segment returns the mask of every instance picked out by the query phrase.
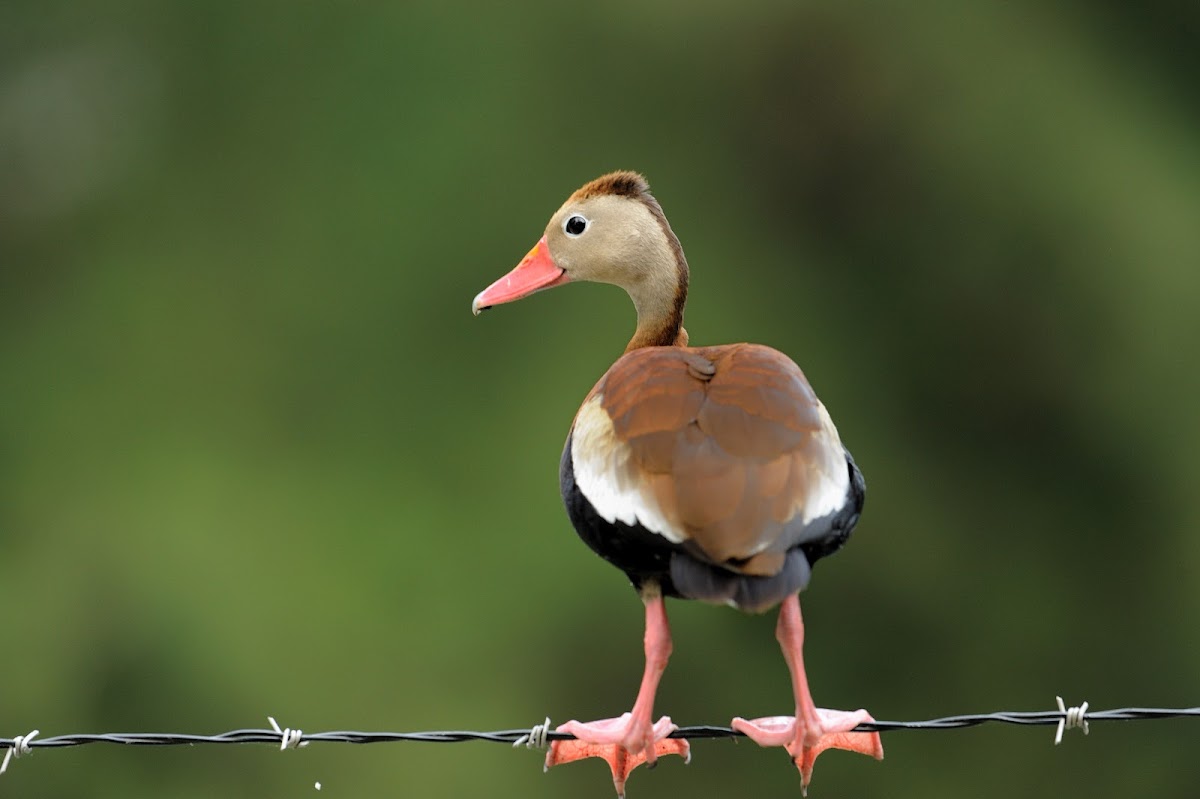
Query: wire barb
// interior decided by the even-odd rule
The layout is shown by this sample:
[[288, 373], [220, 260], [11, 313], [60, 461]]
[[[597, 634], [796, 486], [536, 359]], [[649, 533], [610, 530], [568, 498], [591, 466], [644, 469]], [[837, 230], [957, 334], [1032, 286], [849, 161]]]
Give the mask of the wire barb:
[[0, 765], [0, 774], [4, 774], [8, 768], [10, 760], [14, 760], [27, 755], [31, 754], [30, 742], [39, 734], [39, 730], [35, 729], [24, 736], [17, 736], [12, 740], [12, 744], [6, 753]]
[[268, 720], [277, 734], [279, 734], [281, 740], [280, 747], [280, 751], [308, 746], [308, 741], [302, 741], [302, 731], [298, 729], [293, 730], [289, 728], [282, 729], [273, 717], [268, 716]]
[[513, 747], [518, 748], [523, 745], [528, 749], [546, 749], [548, 745], [547, 735], [551, 726], [551, 721], [548, 715], [542, 724], [536, 724], [530, 729], [529, 733], [518, 738], [513, 742]]
[[1086, 701], [1080, 706], [1067, 708], [1061, 696], [1055, 696], [1059, 711], [1063, 716], [1058, 723], [1054, 744], [1058, 746], [1061, 742], [1064, 731], [1081, 727], [1085, 735], [1089, 735], [1089, 728], [1086, 716], [1088, 705]]

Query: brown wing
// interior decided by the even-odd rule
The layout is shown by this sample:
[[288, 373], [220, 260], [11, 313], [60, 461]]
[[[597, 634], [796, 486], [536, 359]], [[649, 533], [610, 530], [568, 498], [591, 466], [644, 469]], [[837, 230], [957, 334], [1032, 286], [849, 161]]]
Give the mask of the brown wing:
[[588, 402], [597, 403], [611, 424], [610, 459], [595, 463], [598, 473], [647, 510], [637, 510], [665, 529], [655, 530], [708, 560], [746, 574], [774, 574], [782, 567], [785, 551], [801, 541], [804, 523], [837, 510], [845, 500], [848, 483], [845, 455], [835, 428], [799, 368], [783, 354], [762, 345], [740, 344], [705, 348], [654, 347], [635, 350], [619, 360], [597, 385]]

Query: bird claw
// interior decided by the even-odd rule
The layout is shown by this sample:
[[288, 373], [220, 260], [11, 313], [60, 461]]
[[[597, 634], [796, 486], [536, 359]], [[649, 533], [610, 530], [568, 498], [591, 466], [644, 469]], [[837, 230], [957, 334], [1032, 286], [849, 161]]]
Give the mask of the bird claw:
[[690, 746], [687, 740], [667, 738], [678, 727], [666, 716], [654, 724], [635, 722], [629, 712], [619, 717], [584, 723], [573, 720], [558, 726], [555, 732], [575, 734], [576, 740], [559, 740], [552, 742], [545, 761], [545, 768], [590, 757], [598, 757], [608, 762], [617, 796], [623, 799], [626, 780], [635, 767], [644, 763], [653, 768], [659, 756], [673, 754], [683, 756], [686, 762], [690, 762]]
[[869, 755], [880, 761], [883, 757], [883, 747], [878, 732], [850, 732], [860, 724], [875, 721], [866, 710], [850, 712], [815, 708], [820, 724], [816, 730], [810, 725], [800, 730], [795, 717], [779, 716], [747, 720], [739, 717], [734, 719], [731, 726], [764, 747], [783, 746], [791, 756], [802, 777], [802, 793], [807, 796], [807, 788], [811, 780], [816, 758], [827, 749], [835, 748]]

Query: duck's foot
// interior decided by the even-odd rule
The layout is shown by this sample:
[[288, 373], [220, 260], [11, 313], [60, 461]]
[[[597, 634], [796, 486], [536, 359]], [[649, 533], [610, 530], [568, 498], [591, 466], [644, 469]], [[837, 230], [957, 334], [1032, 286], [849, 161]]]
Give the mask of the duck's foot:
[[800, 726], [795, 717], [781, 716], [748, 720], [735, 717], [731, 726], [764, 747], [783, 746], [791, 756], [802, 777], [802, 793], [806, 796], [816, 758], [825, 750], [833, 748], [861, 753], [882, 760], [883, 748], [878, 732], [849, 732], [860, 724], [875, 721], [865, 709], [851, 712], [815, 708], [818, 722]]
[[617, 795], [623, 799], [625, 783], [631, 771], [643, 762], [653, 767], [659, 755], [678, 754], [690, 762], [690, 748], [687, 740], [667, 738], [677, 729], [668, 716], [651, 725], [648, 720], [636, 721], [630, 712], [619, 717], [584, 723], [573, 720], [558, 726], [556, 732], [574, 734], [577, 740], [560, 740], [552, 742], [545, 761], [545, 768], [590, 757], [597, 757], [605, 760], [609, 765]]

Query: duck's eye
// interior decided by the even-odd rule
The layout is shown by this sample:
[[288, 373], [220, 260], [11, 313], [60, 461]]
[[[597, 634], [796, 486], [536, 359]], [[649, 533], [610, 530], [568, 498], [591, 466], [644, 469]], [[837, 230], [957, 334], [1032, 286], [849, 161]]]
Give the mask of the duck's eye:
[[564, 225], [564, 230], [569, 236], [576, 237], [582, 234], [586, 229], [589, 221], [580, 215], [573, 215], [567, 219]]

